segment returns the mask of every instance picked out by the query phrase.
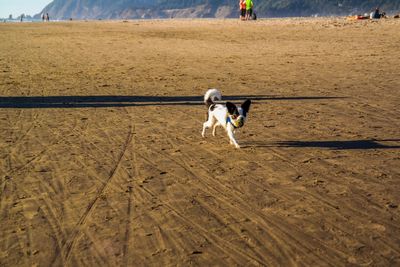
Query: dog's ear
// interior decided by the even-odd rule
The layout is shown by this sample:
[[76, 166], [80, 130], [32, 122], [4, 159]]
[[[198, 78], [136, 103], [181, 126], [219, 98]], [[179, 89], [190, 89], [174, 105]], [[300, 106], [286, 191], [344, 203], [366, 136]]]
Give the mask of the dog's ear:
[[251, 103], [251, 101], [252, 100], [248, 99], [246, 101], [242, 103], [241, 107], [243, 111], [243, 115], [246, 116], [246, 115], [249, 111]]
[[226, 102], [226, 106], [228, 110], [228, 112], [230, 115], [237, 114], [238, 112], [236, 105], [230, 102]]

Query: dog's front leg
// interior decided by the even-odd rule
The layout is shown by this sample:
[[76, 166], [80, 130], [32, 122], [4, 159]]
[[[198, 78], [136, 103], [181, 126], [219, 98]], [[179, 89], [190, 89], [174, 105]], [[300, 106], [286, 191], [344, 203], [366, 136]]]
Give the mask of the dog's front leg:
[[236, 148], [240, 148], [239, 144], [236, 141], [234, 137], [234, 135], [233, 131], [231, 127], [230, 126], [227, 130], [227, 133], [230, 140], [230, 144], [233, 144]]

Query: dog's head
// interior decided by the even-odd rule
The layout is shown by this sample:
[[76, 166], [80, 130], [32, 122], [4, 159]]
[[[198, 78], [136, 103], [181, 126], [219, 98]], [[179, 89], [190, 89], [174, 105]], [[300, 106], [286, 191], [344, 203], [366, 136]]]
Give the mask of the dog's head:
[[240, 107], [238, 107], [234, 104], [230, 102], [227, 102], [226, 105], [228, 112], [228, 116], [227, 120], [236, 128], [244, 127], [243, 126], [244, 124], [251, 105], [251, 100], [248, 99], [242, 103]]

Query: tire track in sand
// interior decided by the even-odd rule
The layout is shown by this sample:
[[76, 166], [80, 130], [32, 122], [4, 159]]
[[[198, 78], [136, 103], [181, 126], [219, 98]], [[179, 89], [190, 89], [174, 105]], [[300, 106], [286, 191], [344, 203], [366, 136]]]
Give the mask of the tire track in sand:
[[[233, 249], [234, 254], [228, 253], [230, 255], [242, 255], [234, 260], [239, 264], [245, 258], [252, 260], [261, 264], [265, 263], [265, 258], [263, 259], [261, 255], [257, 251], [253, 251], [252, 255], [244, 251], [240, 248], [229, 242], [217, 235], [213, 234], [209, 236], [210, 233], [203, 227], [199, 225], [199, 223], [192, 219], [187, 218], [176, 209], [156, 196], [157, 194], [149, 189], [142, 186], [141, 189], [143, 189], [150, 194], [153, 198], [157, 198], [164, 205], [168, 207], [183, 220], [184, 223], [191, 226], [195, 225], [205, 237], [215, 242], [212, 243], [219, 246], [222, 251], [232, 251]], [[216, 197], [217, 201], [224, 203], [224, 206], [232, 208], [244, 217], [249, 218], [248, 214], [240, 210], [236, 207], [233, 207], [228, 196], [226, 200], [224, 190], [215, 189], [212, 185], [207, 184], [206, 190], [203, 186], [192, 183], [194, 184], [190, 185], [206, 193], [206, 195], [216, 196], [220, 195], [224, 197]], [[201, 176], [204, 175], [192, 171], [193, 168], [186, 162], [182, 165], [181, 161], [186, 161], [182, 158], [177, 159], [171, 158], [168, 154], [162, 153], [163, 157], [167, 158], [175, 164], [183, 168], [195, 180], [202, 180]], [[243, 239], [243, 235], [237, 229], [233, 229], [229, 224], [225, 224], [223, 219], [218, 215], [221, 211], [216, 210], [202, 201], [202, 207], [207, 210], [207, 212], [214, 215], [215, 219], [228, 228], [236, 235], [238, 239]], [[141, 154], [143, 160], [144, 160], [160, 172], [163, 171], [154, 164], [152, 160], [148, 159]], [[257, 236], [251, 236], [250, 240], [257, 240]], [[274, 264], [272, 263], [278, 264], [278, 262], [270, 261], [269, 263]], [[149, 155], [150, 158], [156, 157], [156, 155]], [[177, 179], [183, 179], [179, 176], [176, 176]], [[274, 239], [271, 235], [271, 239], [279, 240], [275, 237]], [[250, 248], [253, 244], [248, 244]], [[282, 256], [287, 258], [288, 255]], [[274, 235], [272, 230], [270, 233]], [[183, 188], [179, 190], [185, 190]], [[273, 248], [273, 245], [269, 246]]]
[[[12, 192], [17, 192], [24, 193], [28, 195], [32, 192], [27, 192], [26, 188], [21, 188], [15, 180], [17, 179], [16, 175], [20, 175], [22, 171], [28, 168], [45, 155], [47, 151], [48, 151], [58, 144], [61, 141], [67, 139], [63, 135], [58, 133], [54, 130], [50, 129], [51, 133], [57, 137], [53, 140], [41, 150], [28, 160], [21, 165], [8, 170], [4, 175], [4, 179], [0, 185], [1, 188], [0, 193], [0, 213], [6, 212], [7, 216], [11, 209], [13, 203], [19, 203], [20, 201], [15, 199], [19, 196], [14, 193], [11, 197], [6, 196], [7, 192], [6, 193], [7, 186], [12, 187], [7, 191]], [[31, 226], [24, 221], [21, 227], [25, 229], [26, 233], [27, 241], [27, 252], [30, 261], [33, 252], [32, 249], [32, 235]], [[21, 142], [29, 133], [36, 125], [40, 125], [38, 121], [39, 114], [34, 114], [34, 118], [32, 122], [26, 131], [20, 136], [15, 140], [14, 147], [11, 149], [15, 149], [15, 145]], [[56, 243], [59, 243], [61, 239], [60, 238], [57, 231], [52, 228], [55, 237]], [[46, 221], [48, 221], [50, 226], [52, 227], [56, 224], [51, 224], [52, 219], [45, 218]], [[40, 203], [36, 199], [32, 200], [40, 207]], [[23, 242], [17, 234], [18, 242]], [[44, 217], [46, 217], [48, 213], [44, 212]], [[36, 137], [37, 141], [40, 142], [39, 138]], [[73, 128], [77, 126], [74, 124]]]
[[[162, 200], [151, 190], [143, 186], [139, 188], [149, 194], [153, 199], [157, 199], [159, 203], [163, 205], [173, 212], [177, 217], [179, 219], [186, 225], [190, 226], [194, 228], [205, 238], [209, 240], [222, 251], [231, 251], [232, 254], [230, 256], [238, 265], [242, 264], [251, 262], [254, 264], [263, 265], [263, 262], [255, 257], [247, 253], [241, 249], [236, 247], [233, 247], [231, 243], [218, 236], [218, 235], [211, 232], [207, 229], [195, 221], [191, 219], [189, 219], [185, 216], [178, 210], [168, 203]], [[237, 258], [237, 255], [241, 255], [241, 258]], [[242, 260], [246, 258], [246, 261]]]
[[75, 226], [72, 234], [70, 239], [66, 241], [63, 247], [63, 252], [65, 260], [65, 264], [67, 265], [71, 259], [72, 253], [77, 242], [79, 241], [81, 230], [84, 227], [95, 208], [98, 201], [102, 195], [107, 190], [111, 183], [112, 179], [117, 171], [124, 156], [132, 139], [133, 135], [133, 130], [131, 124], [128, 133], [123, 146], [122, 151], [119, 156], [114, 167], [111, 171], [109, 176], [106, 180], [101, 188], [92, 201], [91, 201], [76, 225]]
[[[281, 222], [276, 221], [276, 219], [264, 216], [254, 211], [246, 204], [246, 200], [240, 197], [240, 194], [225, 194], [232, 189], [219, 181], [208, 175], [209, 169], [200, 162], [198, 161], [194, 164], [204, 170], [201, 173], [197, 172], [196, 168], [192, 168], [192, 164], [188, 163], [186, 159], [194, 159], [188, 155], [176, 159], [165, 153], [164, 155], [177, 164], [186, 169], [191, 176], [200, 180], [206, 186], [199, 189], [208, 188], [208, 193], [214, 196], [220, 196], [218, 200], [245, 216], [249, 218], [256, 218], [258, 223], [264, 226], [265, 231], [271, 235], [270, 237], [283, 247], [290, 248], [290, 255], [296, 255], [296, 251], [300, 249], [304, 255], [313, 255], [314, 260], [317, 261], [324, 262], [324, 258], [316, 254], [310, 253], [313, 249], [319, 245], [323, 245], [326, 251], [330, 251], [330, 255], [338, 260], [343, 257], [343, 252], [333, 249], [331, 249], [322, 243], [317, 243], [308, 236], [303, 233], [301, 229], [296, 229], [297, 237], [293, 235], [285, 229], [291, 229], [292, 226], [288, 225], [283, 226]], [[171, 136], [164, 131], [163, 136], [166, 136], [173, 148], [178, 146], [170, 140], [172, 140]], [[313, 245], [309, 246], [300, 240], [307, 240]], [[236, 205], [232, 205], [231, 200], [235, 200]], [[289, 254], [284, 256], [286, 259], [290, 258]], [[295, 244], [288, 247], [286, 243]], [[239, 206], [246, 207], [245, 209], [240, 208]], [[290, 242], [286, 242], [285, 240], [290, 240]], [[202, 146], [200, 149], [205, 150]], [[216, 158], [220, 158], [219, 154]], [[208, 182], [212, 180], [212, 184]]]
[[[249, 254], [243, 249], [237, 246], [233, 246], [230, 242], [221, 237], [217, 234], [211, 232], [194, 219], [189, 218], [180, 212], [179, 210], [169, 203], [164, 201], [152, 190], [143, 184], [135, 179], [135, 190], [138, 190], [149, 196], [152, 201], [155, 201], [154, 206], [158, 206], [158, 205], [166, 207], [169, 212], [173, 212], [175, 218], [188, 228], [193, 228], [206, 240], [210, 240], [213, 245], [214, 245], [222, 251], [227, 251], [226, 253], [236, 264], [241, 265], [250, 262], [257, 265], [263, 265], [263, 262], [257, 254]], [[182, 243], [175, 239], [180, 237], [173, 235], [173, 232], [165, 232], [160, 229], [156, 230], [156, 236], [161, 248], [168, 246], [170, 248], [174, 247], [173, 243], [175, 243], [176, 248], [180, 247]], [[149, 155], [149, 158], [145, 156], [146, 151], [139, 152], [140, 148], [136, 147], [134, 156], [135, 158], [134, 162], [136, 166], [139, 166], [139, 161], [145, 161], [152, 169], [157, 170], [161, 173], [162, 172], [154, 162], [152, 159], [154, 155]], [[150, 148], [151, 154], [156, 152], [154, 149]], [[140, 175], [137, 171], [135, 176], [140, 177]], [[140, 153], [140, 158], [136, 155]], [[157, 158], [161, 157], [157, 154]], [[181, 177], [177, 177], [175, 178], [181, 179]], [[181, 248], [184, 252], [184, 247]]]
[[[131, 124], [130, 126], [132, 130], [131, 147], [131, 151], [130, 149], [132, 160], [129, 161], [130, 168], [134, 170], [133, 177], [132, 177], [131, 173], [127, 171], [129, 178], [127, 189], [128, 195], [127, 200], [128, 204], [126, 217], [127, 216], [124, 236], [123, 253], [123, 260], [124, 266], [132, 266], [132, 260], [129, 253], [130, 249], [130, 242], [132, 233], [131, 232], [132, 219], [133, 185], [133, 180], [134, 178], [138, 179], [140, 174], [139, 171], [139, 167], [137, 158], [135, 133], [136, 133], [136, 127], [135, 129], [134, 119], [128, 109], [124, 108], [126, 113], [130, 119]], [[133, 159], [133, 164], [132, 162]]]

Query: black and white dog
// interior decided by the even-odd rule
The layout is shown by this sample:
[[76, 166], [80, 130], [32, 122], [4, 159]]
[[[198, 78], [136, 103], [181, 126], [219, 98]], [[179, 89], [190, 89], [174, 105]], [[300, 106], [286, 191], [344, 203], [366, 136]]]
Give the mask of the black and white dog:
[[230, 102], [226, 102], [225, 104], [216, 104], [215, 101], [220, 101], [222, 98], [221, 92], [216, 89], [209, 89], [206, 93], [204, 97], [204, 102], [208, 108], [208, 112], [207, 121], [203, 125], [202, 136], [205, 137], [205, 132], [207, 128], [213, 127], [212, 135], [215, 136], [216, 128], [218, 126], [222, 126], [226, 130], [231, 144], [233, 144], [236, 148], [240, 148], [240, 147], [234, 137], [235, 129], [243, 127], [248, 113], [251, 105], [251, 100], [248, 99], [242, 103], [241, 107], [238, 107], [234, 104]]

